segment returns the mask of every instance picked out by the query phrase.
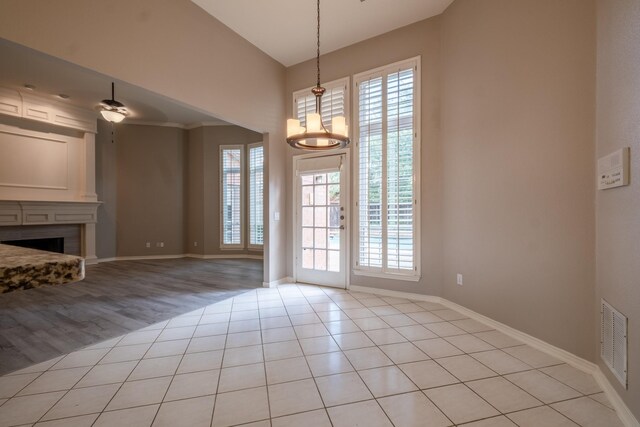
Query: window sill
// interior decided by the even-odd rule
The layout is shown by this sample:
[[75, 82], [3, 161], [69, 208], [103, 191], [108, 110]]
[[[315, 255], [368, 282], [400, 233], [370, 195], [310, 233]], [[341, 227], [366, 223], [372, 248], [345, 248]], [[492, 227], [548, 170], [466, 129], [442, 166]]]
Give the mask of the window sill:
[[395, 280], [416, 282], [421, 279], [421, 275], [418, 274], [414, 275], [407, 275], [390, 273], [378, 272], [364, 270], [354, 269], [353, 271], [354, 275], [359, 276], [363, 276], [379, 278], [391, 280]]

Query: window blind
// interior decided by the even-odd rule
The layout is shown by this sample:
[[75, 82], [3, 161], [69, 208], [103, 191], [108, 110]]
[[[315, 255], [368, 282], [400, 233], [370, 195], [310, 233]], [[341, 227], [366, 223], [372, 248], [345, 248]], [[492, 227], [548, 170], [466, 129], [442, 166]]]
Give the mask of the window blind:
[[382, 219], [383, 187], [382, 173], [383, 169], [383, 131], [382, 127], [383, 105], [383, 98], [382, 94], [383, 80], [381, 76], [359, 83], [359, 118], [359, 193], [358, 208], [359, 230], [359, 266], [382, 268], [383, 264], [383, 223]]
[[263, 171], [264, 165], [263, 145], [249, 147], [249, 245], [263, 245], [264, 239], [263, 212]]
[[221, 170], [222, 218], [222, 245], [242, 245], [242, 186], [243, 182], [242, 177], [242, 156], [243, 152], [242, 147], [227, 148], [221, 147]]
[[407, 64], [402, 67], [382, 69], [357, 81], [358, 141], [358, 234], [358, 269], [377, 271], [383, 273], [409, 274], [413, 275], [416, 269], [416, 226], [418, 219], [416, 213], [415, 180], [416, 173], [415, 114], [416, 110], [415, 87], [415, 65]]
[[[325, 93], [322, 98], [321, 115], [322, 113], [323, 123], [327, 130], [331, 131], [331, 119], [336, 116], [346, 116], [345, 108], [346, 100], [346, 88], [343, 84], [333, 87], [327, 87]], [[315, 96], [309, 93], [308, 95], [298, 95], [295, 99], [296, 118], [301, 121], [301, 126], [306, 126], [306, 114], [315, 112]]]

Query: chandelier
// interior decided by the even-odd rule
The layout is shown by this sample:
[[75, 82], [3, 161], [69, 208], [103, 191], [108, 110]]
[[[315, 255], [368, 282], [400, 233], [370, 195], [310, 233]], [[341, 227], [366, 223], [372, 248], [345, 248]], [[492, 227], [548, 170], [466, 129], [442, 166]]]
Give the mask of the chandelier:
[[316, 55], [317, 77], [317, 85], [310, 90], [315, 97], [315, 113], [310, 113], [306, 115], [306, 128], [301, 125], [300, 120], [292, 119], [287, 119], [287, 143], [295, 148], [307, 150], [328, 150], [346, 147], [350, 141], [348, 137], [348, 128], [345, 117], [339, 116], [331, 118], [331, 131], [327, 130], [324, 125], [321, 113], [322, 97], [325, 92], [325, 88], [321, 86], [320, 81], [320, 0], [317, 0], [317, 51]]

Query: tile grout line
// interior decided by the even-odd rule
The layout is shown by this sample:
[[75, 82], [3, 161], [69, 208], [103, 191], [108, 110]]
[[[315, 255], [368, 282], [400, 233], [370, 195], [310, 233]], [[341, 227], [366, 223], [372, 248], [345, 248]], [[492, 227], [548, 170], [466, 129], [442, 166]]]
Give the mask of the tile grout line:
[[[449, 357], [455, 357], [453, 356], [448, 356], [446, 357], [437, 358], [435, 359], [430, 357], [430, 360], [432, 360], [436, 363], [443, 369], [459, 381], [457, 384], [463, 385], [469, 390], [476, 395], [483, 401], [485, 402], [498, 412], [499, 416], [506, 416], [506, 413], [504, 413], [496, 408], [489, 402], [481, 396], [477, 394], [474, 390], [467, 386], [465, 381], [463, 381], [448, 370], [447, 371], [446, 367], [438, 363], [438, 359], [443, 359]], [[497, 378], [504, 377], [504, 376], [493, 371], [492, 369], [485, 365], [480, 361], [474, 358], [472, 358], [482, 365], [493, 372], [496, 373], [496, 376], [488, 377], [487, 378]], [[512, 357], [514, 357], [503, 351], [503, 348], [507, 348], [518, 346], [522, 345], [518, 343], [518, 345], [502, 347], [502, 348], [497, 348], [496, 346], [495, 350], [488, 350], [491, 351], [499, 351], [503, 352]], [[520, 389], [525, 393], [530, 396], [535, 398], [536, 397], [530, 395], [526, 390], [524, 390], [516, 384], [511, 383]], [[530, 368], [532, 369], [522, 371], [518, 371], [515, 373], [520, 372], [527, 372], [535, 370], [538, 371], [538, 369], [533, 367]], [[432, 389], [445, 387], [450, 386], [448, 385], [444, 385], [437, 387], [429, 388], [429, 390]], [[438, 405], [435, 405], [435, 402], [431, 402], [443, 413], [446, 417], [446, 415]], [[438, 338], [443, 339], [448, 342], [445, 337], [441, 336], [434, 332], [438, 337]], [[545, 404], [544, 402], [540, 402], [543, 404], [532, 408], [551, 405]], [[457, 349], [463, 352], [463, 355], [469, 355], [469, 353], [467, 353], [460, 349]], [[392, 360], [391, 361], [394, 365], [400, 369], [398, 365]], [[426, 395], [423, 390], [418, 387], [418, 390], [422, 392], [422, 393]], [[577, 390], [574, 391], [576, 391], [581, 394], [583, 395], [578, 398], [586, 396]], [[409, 377], [408, 379], [417, 387], [417, 383], [416, 385]], [[345, 313], [353, 322], [353, 319], [345, 312]], [[474, 381], [478, 381], [486, 378], [480, 378], [476, 380]], [[467, 334], [475, 336], [475, 334], [472, 334], [467, 332]], [[441, 323], [439, 322], [431, 322], [427, 324], [434, 323]], [[573, 400], [577, 398], [572, 398], [570, 399], [565, 399], [568, 400]], [[375, 346], [379, 348], [379, 346], [374, 342]], [[444, 322], [450, 323], [450, 321], [445, 320]], [[395, 328], [394, 327], [390, 325], [391, 328], [395, 330]], [[448, 343], [450, 344], [455, 347], [456, 346], [452, 343]], [[388, 305], [393, 306], [393, 304], [388, 303]], [[482, 340], [482, 338], [480, 337], [475, 337], [477, 338]], [[526, 365], [527, 365], [524, 361], [520, 361]], [[530, 408], [526, 408], [522, 410], [532, 409]], [[539, 371], [540, 372], [544, 374], [546, 374], [545, 372]], [[427, 395], [426, 397], [431, 401], [431, 400]], [[424, 309], [428, 312], [432, 312], [431, 311]], [[424, 323], [419, 325], [424, 326]], [[361, 331], [364, 332], [366, 336], [366, 331]], [[487, 342], [487, 344], [492, 345], [492, 344]], [[510, 413], [515, 412], [519, 412], [517, 411], [513, 411]], [[380, 350], [384, 353], [384, 352], [381, 348]], [[378, 399], [375, 396], [374, 397], [374, 399]], [[474, 422], [479, 420], [475, 420], [471, 422]], [[380, 316], [376, 314], [376, 316], [381, 317]], [[370, 368], [373, 369], [378, 369], [376, 368]], [[474, 380], [470, 380], [469, 382], [473, 381]], [[559, 403], [557, 402], [551, 402], [554, 403]], [[413, 344], [413, 342], [409, 341], [410, 342]], [[455, 384], [450, 384], [450, 385], [454, 385]], [[384, 300], [384, 298], [380, 299]], [[382, 320], [384, 321], [384, 319], [380, 319]], [[550, 377], [554, 379], [556, 378]], [[508, 378], [504, 379], [508, 380]], [[383, 397], [387, 397], [389, 396], [385, 396]], [[538, 399], [536, 398], [536, 400], [540, 400]], [[550, 409], [554, 409], [556, 408], [552, 408]], [[491, 418], [493, 417], [489, 417], [487, 418]], [[433, 310], [436, 311], [438, 310]], [[428, 330], [428, 325], [427, 328]], [[365, 348], [367, 347], [362, 347]]]
[[[151, 425], [154, 423], [158, 415], [168, 393], [174, 381], [180, 366], [183, 360], [185, 355], [187, 354], [188, 348], [192, 341], [198, 326], [204, 315], [205, 308], [193, 310], [188, 313], [198, 310], [202, 310], [202, 312], [198, 318], [198, 322], [195, 326], [188, 343], [187, 346], [182, 354], [167, 388], [160, 402], [152, 420]], [[170, 324], [171, 320], [165, 325], [167, 326]], [[157, 336], [159, 337], [161, 335], [161, 334]], [[150, 349], [154, 346], [152, 345]], [[215, 399], [214, 404], [215, 406]], [[212, 415], [213, 417], [213, 410]], [[170, 357], [172, 356], [167, 356]]]
[[[318, 323], [314, 323], [306, 324], [306, 323], [299, 325], [293, 325], [293, 322], [291, 320], [291, 315], [287, 309], [287, 307], [282, 296], [282, 293], [278, 290], [280, 297], [280, 301], [282, 302], [284, 309], [287, 314], [287, 317], [290, 323], [296, 337], [296, 342], [300, 345], [300, 339], [296, 330], [296, 326], [300, 326], [315, 325], [319, 324], [326, 328], [327, 328], [327, 323], [333, 323], [328, 321], [324, 321], [320, 316], [319, 313], [326, 313], [332, 311], [338, 311], [344, 314], [350, 321], [354, 323], [359, 333], [363, 333], [370, 341], [371, 339], [367, 333], [367, 331], [387, 329], [391, 329], [400, 334], [403, 338], [407, 340], [402, 342], [408, 342], [415, 346], [414, 342], [409, 339], [400, 332], [395, 329], [398, 327], [402, 327], [401, 325], [394, 327], [389, 324], [389, 328], [385, 328], [365, 330], [353, 321], [360, 318], [351, 318], [346, 310], [351, 310], [349, 309], [342, 309], [339, 304], [341, 301], [337, 302], [332, 298], [330, 294], [324, 291], [324, 289], [317, 287], [323, 291], [325, 297], [329, 298], [333, 302], [329, 304], [335, 304], [338, 308], [338, 310], [318, 311], [310, 301], [306, 294], [300, 289], [300, 286], [296, 285], [297, 290], [302, 294], [302, 298], [304, 298], [309, 306], [311, 307], [312, 313], [306, 313], [309, 314], [313, 314], [319, 318], [320, 322]], [[542, 366], [538, 368], [534, 367], [523, 371], [519, 371], [502, 374], [496, 373], [498, 375], [489, 377], [466, 381], [462, 381], [452, 373], [443, 365], [438, 362], [439, 359], [444, 359], [450, 357], [455, 357], [453, 356], [449, 356], [436, 359], [430, 357], [428, 358], [436, 363], [436, 364], [449, 373], [460, 382], [457, 384], [462, 384], [466, 386], [466, 388], [471, 390], [475, 394], [492, 407], [492, 405], [479, 395], [472, 389], [466, 385], [466, 382], [478, 381], [489, 378], [503, 378], [505, 379], [528, 395], [531, 395], [527, 391], [522, 388], [505, 377], [505, 375], [510, 375], [515, 373], [524, 372], [537, 371], [555, 381], [556, 381], [577, 392], [580, 396], [546, 404], [542, 401], [542, 405], [533, 407], [533, 408], [538, 407], [548, 406], [556, 412], [562, 414], [565, 418], [569, 419], [568, 417], [551, 407], [549, 406], [552, 404], [558, 403], [560, 402], [573, 400], [586, 397], [588, 398], [596, 394], [601, 393], [601, 391], [596, 392], [589, 394], [585, 394], [565, 383], [557, 379], [549, 374], [545, 372], [541, 371], [541, 369], [546, 368], [552, 366], [559, 366], [565, 363], [560, 363], [556, 365], [550, 365]], [[67, 390], [63, 396], [58, 400], [51, 407], [40, 419], [46, 415], [54, 406], [72, 390], [81, 389], [85, 387], [74, 388], [92, 369], [98, 365], [111, 350], [117, 347], [117, 343], [121, 342], [127, 334], [123, 335], [116, 344], [109, 348], [105, 355], [100, 358], [98, 362], [93, 365], [87, 366], [90, 368], [74, 385], [71, 389]], [[258, 307], [257, 310], [259, 315], [258, 318], [258, 322], [260, 326], [260, 338], [262, 349], [262, 353], [265, 372], [265, 381], [266, 379], [266, 363], [267, 363], [264, 350], [264, 343], [262, 339], [262, 330], [263, 332], [262, 325], [263, 319], [260, 315], [260, 302], [258, 297], [259, 292], [253, 291], [246, 292], [237, 296], [245, 295], [250, 292], [256, 292], [256, 299]], [[15, 397], [21, 391], [26, 387], [45, 373], [50, 371], [54, 366], [62, 361], [69, 354], [61, 356], [61, 359], [56, 362], [49, 368], [43, 372], [41, 372], [35, 378], [16, 393], [15, 393], [13, 397], [6, 400], [3, 404], [7, 402], [11, 399]], [[324, 405], [324, 401], [318, 387], [317, 383], [315, 379], [318, 378], [312, 374], [308, 360], [308, 355], [303, 352], [302, 356], [304, 356], [307, 367], [310, 371], [312, 375], [311, 377], [314, 381], [317, 390]], [[518, 359], [518, 357], [512, 355], [504, 351], [504, 348], [510, 348], [518, 346], [523, 346], [523, 344], [518, 344], [516, 345], [503, 347], [501, 348], [496, 348], [493, 350], [487, 350], [490, 351], [499, 351], [504, 353], [511, 357], [517, 359], [524, 364], [527, 365], [527, 363], [523, 361]], [[189, 346], [194, 337], [195, 332], [198, 326], [200, 326], [200, 322], [205, 313], [206, 307], [204, 307], [202, 312], [199, 316], [199, 321], [195, 326], [190, 339], [189, 337], [189, 342], [188, 346]], [[492, 371], [492, 369], [484, 364], [479, 360], [475, 359], [472, 355], [476, 353], [480, 353], [484, 351], [467, 353], [461, 350], [459, 350], [463, 352], [462, 356], [463, 355], [471, 356], [470, 357], [481, 365]], [[158, 342], [156, 337], [156, 341], [153, 342], [149, 348], [142, 357], [142, 358], [137, 361], [136, 365], [131, 372], [127, 378], [128, 379], [138, 365], [144, 358], [154, 344]], [[227, 323], [227, 332], [225, 335], [225, 345], [223, 351], [223, 361], [224, 359], [224, 355], [226, 352], [226, 346], [227, 340], [229, 333], [230, 325], [232, 321], [231, 322], [231, 318]], [[365, 385], [370, 392], [369, 386], [364, 381], [360, 375], [358, 369], [357, 371], [348, 358], [346, 359], [350, 365], [354, 370], [354, 371]], [[348, 295], [353, 298], [359, 303], [363, 306], [363, 308], [369, 309], [370, 307], [366, 306], [357, 298], [352, 295], [347, 291], [338, 293], [341, 295], [344, 294]], [[436, 337], [441, 339], [448, 343], [454, 347], [457, 347], [452, 343], [451, 343], [446, 339], [450, 336], [457, 336], [453, 335], [441, 336], [435, 333]], [[385, 345], [383, 344], [378, 345], [376, 342], [372, 341], [373, 345], [370, 348], [376, 348], [386, 355], [386, 354], [382, 348], [380, 348], [380, 345]], [[178, 367], [172, 376], [172, 379], [169, 386], [165, 392], [165, 398], [168, 390], [173, 382], [173, 380], [177, 374], [177, 369], [179, 369], [179, 365]], [[527, 408], [520, 410], [507, 413], [503, 413], [495, 408], [500, 415], [506, 416], [507, 414], [521, 411], [526, 410], [532, 408]], [[478, 337], [473, 333], [465, 330], [466, 333], [463, 335], [469, 335], [474, 336], [479, 339], [483, 341], [488, 342], [479, 337]], [[167, 324], [162, 328], [160, 334], [159, 333], [158, 338], [162, 332], [167, 329], [174, 329], [172, 328], [168, 328], [169, 322], [167, 320]], [[610, 408], [594, 399], [590, 399], [601, 405], [605, 408], [610, 410]], [[393, 366], [401, 370], [397, 363], [392, 360], [390, 360]], [[373, 313], [377, 318], [386, 323], [384, 319], [380, 317], [380, 315]], [[181, 360], [182, 361], [187, 353], [187, 349], [182, 353]], [[385, 305], [395, 308], [393, 304], [385, 301]], [[329, 332], [328, 338], [329, 336], [333, 340], [334, 335], [331, 331], [326, 331]], [[123, 383], [116, 393], [114, 395], [107, 404], [108, 405], [118, 392], [124, 383]], [[404, 392], [402, 393], [397, 393], [389, 396], [402, 395], [400, 394], [410, 393], [412, 392]], [[346, 356], [342, 347], [338, 346], [340, 349], [340, 353]], [[419, 325], [427, 328], [429, 327], [424, 324], [417, 322], [415, 322]], [[411, 317], [406, 315], [411, 313], [402, 312], [401, 310], [398, 310], [404, 315], [410, 318]], [[452, 323], [448, 320], [443, 320], [442, 324], [443, 323]], [[424, 390], [417, 387], [418, 391], [422, 392], [424, 395]], [[373, 400], [377, 401], [378, 397], [377, 399], [372, 392]], [[427, 312], [432, 312], [424, 308], [420, 306], [423, 310]], [[64, 368], [67, 369], [71, 369], [83, 367], [81, 365], [80, 367]], [[289, 340], [285, 341], [275, 341], [278, 342], [282, 342], [293, 341], [295, 340]], [[410, 382], [417, 386], [410, 378], [408, 378]], [[233, 302], [231, 310], [230, 317], [233, 310]], [[209, 335], [212, 336], [223, 335], [221, 334]], [[220, 375], [218, 378], [218, 387], [220, 380]], [[282, 383], [285, 383], [294, 381], [298, 381], [296, 380], [288, 381]], [[270, 405], [268, 399], [269, 413], [270, 411]], [[345, 334], [356, 332], [357, 331], [347, 332]], [[173, 340], [161, 341], [164, 342], [174, 341]], [[139, 332], [139, 330], [137, 331], [129, 332], [131, 333]], [[223, 362], [221, 362], [221, 366], [220, 370], [222, 370], [222, 366]], [[268, 393], [268, 383], [266, 387], [267, 389], [267, 395]], [[246, 331], [241, 331], [236, 333], [242, 333]], [[116, 363], [122, 363], [127, 361], [121, 362], [113, 362]], [[109, 385], [107, 384], [100, 384], [100, 386], [105, 385]], [[325, 412], [328, 409], [324, 406]], [[402, 303], [396, 303], [396, 305], [400, 305]], [[290, 306], [294, 306], [299, 304], [293, 304]], [[64, 417], [60, 419], [69, 418], [70, 417]], [[439, 322], [429, 322], [432, 323], [441, 323]], [[279, 329], [277, 328], [267, 328], [270, 329]], [[240, 346], [239, 348], [244, 347], [248, 347], [246, 346]], [[105, 412], [104, 409], [99, 413]], [[282, 359], [277, 360], [286, 360], [287, 358]], [[184, 316], [182, 315], [176, 316], [177, 317]], [[377, 369], [376, 367], [369, 369]], [[383, 396], [379, 398], [387, 397], [387, 396]], [[164, 402], [160, 402], [161, 406]], [[333, 405], [336, 406], [343, 406], [342, 405]], [[331, 375], [338, 375], [336, 374], [328, 374]], [[149, 406], [147, 405], [139, 405], [142, 406]], [[383, 407], [382, 410], [386, 413]], [[336, 335], [343, 335], [341, 334], [334, 334]], [[419, 352], [422, 350], [418, 348]], [[83, 351], [82, 349], [76, 351]], [[406, 376], [403, 371], [402, 374]], [[360, 347], [363, 348], [367, 348], [369, 347]], [[327, 354], [325, 353], [318, 353], [321, 354]], [[436, 404], [435, 406], [440, 409]], [[236, 299], [233, 296], [232, 299]], [[406, 300], [410, 302], [412, 300]], [[240, 312], [245, 310], [239, 310]], [[343, 321], [342, 319], [337, 321]], [[308, 338], [314, 338], [313, 336]], [[389, 343], [390, 345], [395, 343]], [[438, 386], [433, 388], [439, 388]], [[32, 396], [31, 394], [26, 396]], [[302, 412], [308, 412], [307, 410]], [[127, 347], [125, 346], [119, 346], [122, 347]], [[177, 399], [180, 400], [185, 400], [183, 399]], [[384, 301], [381, 297], [380, 299]], [[436, 309], [432, 311], [437, 311]], [[414, 321], [416, 319], [411, 319]], [[415, 341], [420, 341], [419, 339]], [[487, 343], [490, 345], [492, 343]], [[135, 343], [131, 345], [136, 345]], [[107, 365], [106, 363], [102, 365]], [[367, 400], [372, 400], [371, 398]], [[128, 409], [127, 407], [123, 409]], [[217, 304], [215, 303], [210, 305]], [[447, 387], [446, 386], [441, 387]], [[157, 417], [157, 411], [156, 414]]]

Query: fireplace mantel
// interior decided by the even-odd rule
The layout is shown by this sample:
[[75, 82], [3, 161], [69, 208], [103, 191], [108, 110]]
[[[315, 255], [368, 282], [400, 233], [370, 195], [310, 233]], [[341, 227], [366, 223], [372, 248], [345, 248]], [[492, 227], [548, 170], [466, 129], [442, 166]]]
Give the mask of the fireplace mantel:
[[80, 224], [82, 228], [82, 254], [88, 265], [98, 260], [95, 255], [95, 225], [97, 221], [97, 210], [102, 202], [76, 201], [32, 201], [0, 200], [0, 226], [58, 225], [63, 224]]
[[0, 201], [0, 226], [33, 225], [62, 224], [95, 224], [97, 221], [97, 209], [102, 202], [68, 201]]

